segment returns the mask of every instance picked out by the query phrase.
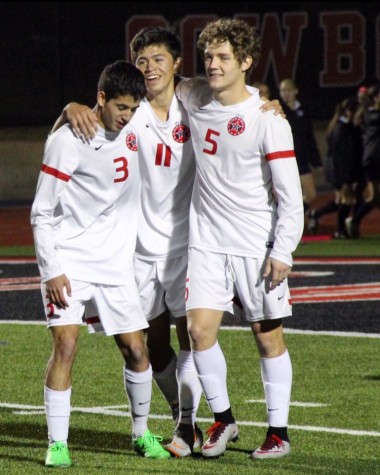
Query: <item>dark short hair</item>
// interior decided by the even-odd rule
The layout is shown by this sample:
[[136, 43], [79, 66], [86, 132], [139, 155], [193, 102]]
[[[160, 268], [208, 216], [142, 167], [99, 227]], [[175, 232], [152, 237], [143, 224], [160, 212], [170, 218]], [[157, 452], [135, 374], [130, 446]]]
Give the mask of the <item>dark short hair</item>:
[[130, 44], [130, 49], [132, 61], [136, 61], [140, 51], [152, 45], [164, 45], [175, 60], [181, 56], [181, 42], [177, 33], [173, 27], [165, 26], [154, 26], [152, 27], [147, 27], [142, 29], [135, 35]]
[[146, 89], [144, 77], [140, 70], [135, 67], [132, 63], [121, 60], [119, 60], [105, 66], [99, 78], [98, 85], [98, 92], [102, 90], [105, 94], [106, 101], [117, 98], [120, 96], [132, 96], [136, 100], [140, 100], [144, 98], [146, 94]]

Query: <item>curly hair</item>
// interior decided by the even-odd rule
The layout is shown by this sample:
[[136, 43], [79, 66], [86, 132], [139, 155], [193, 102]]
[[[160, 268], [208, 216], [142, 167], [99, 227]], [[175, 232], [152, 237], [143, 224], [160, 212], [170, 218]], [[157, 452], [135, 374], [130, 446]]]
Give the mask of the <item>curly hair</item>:
[[203, 56], [206, 48], [208, 44], [216, 45], [220, 45], [226, 42], [230, 43], [234, 55], [240, 65], [250, 55], [252, 58], [252, 64], [247, 73], [250, 73], [257, 64], [260, 56], [261, 48], [260, 38], [255, 28], [243, 20], [230, 18], [220, 18], [207, 24], [200, 34], [197, 42], [197, 46]]

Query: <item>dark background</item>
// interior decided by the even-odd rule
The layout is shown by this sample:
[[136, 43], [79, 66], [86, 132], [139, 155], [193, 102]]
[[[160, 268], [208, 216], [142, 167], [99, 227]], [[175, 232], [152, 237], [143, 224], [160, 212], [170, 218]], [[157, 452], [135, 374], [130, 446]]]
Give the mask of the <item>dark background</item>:
[[[91, 105], [94, 101], [98, 76], [105, 65], [118, 59], [129, 59], [128, 42], [138, 28], [155, 22], [173, 24], [180, 28], [184, 46], [184, 75], [198, 75], [204, 73], [194, 48], [197, 34], [206, 21], [216, 16], [246, 16], [256, 23], [261, 34], [264, 51], [253, 79], [267, 81], [271, 87], [274, 97], [278, 97], [277, 88], [282, 75], [295, 79], [300, 89], [299, 99], [308, 105], [315, 120], [326, 120], [330, 118], [338, 101], [355, 93], [360, 85], [373, 83], [380, 80], [380, 3], [374, 2], [314, 2], [308, 3], [256, 2], [108, 2], [1, 2], [0, 7], [0, 89], [2, 93], [0, 104], [0, 127], [51, 125], [66, 103], [73, 100]], [[297, 38], [291, 33], [288, 21], [297, 13], [304, 23]], [[323, 77], [325, 69], [337, 71], [327, 82]], [[342, 22], [342, 14], [355, 20], [354, 24]], [[325, 13], [330, 13], [328, 29], [324, 18]], [[262, 27], [268, 19], [265, 32]], [[333, 24], [336, 18], [339, 26]]]

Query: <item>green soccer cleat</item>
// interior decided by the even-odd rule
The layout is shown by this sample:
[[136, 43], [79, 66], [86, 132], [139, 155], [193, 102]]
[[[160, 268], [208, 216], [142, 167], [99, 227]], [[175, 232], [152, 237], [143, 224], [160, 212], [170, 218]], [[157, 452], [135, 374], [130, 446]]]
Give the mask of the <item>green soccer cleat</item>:
[[170, 453], [163, 448], [160, 443], [163, 439], [162, 437], [151, 434], [149, 430], [146, 430], [144, 435], [132, 440], [132, 446], [135, 451], [139, 454], [146, 458], [159, 459], [168, 459], [171, 457]]
[[56, 442], [48, 448], [45, 461], [45, 466], [50, 467], [63, 468], [70, 467], [72, 464], [69, 453], [69, 450], [66, 444], [62, 442]]

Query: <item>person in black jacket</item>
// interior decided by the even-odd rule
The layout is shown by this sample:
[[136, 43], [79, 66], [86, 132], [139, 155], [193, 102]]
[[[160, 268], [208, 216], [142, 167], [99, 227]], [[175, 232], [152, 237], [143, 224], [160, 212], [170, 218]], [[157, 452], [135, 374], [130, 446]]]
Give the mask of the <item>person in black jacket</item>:
[[350, 97], [345, 99], [336, 106], [335, 112], [328, 125], [326, 133], [327, 147], [327, 152], [325, 168], [326, 181], [332, 184], [335, 191], [335, 198], [328, 202], [318, 209], [311, 209], [309, 214], [308, 227], [309, 231], [313, 233], [317, 231], [319, 218], [327, 214], [337, 212], [337, 229], [334, 235], [335, 238], [346, 238], [348, 237], [345, 227], [345, 222], [355, 204], [356, 197], [355, 190], [362, 182], [362, 166], [361, 162], [362, 154], [362, 135], [360, 126], [354, 124], [354, 120], [358, 105], [357, 97]]
[[380, 208], [380, 83], [376, 83], [368, 88], [367, 103], [362, 114], [361, 120], [361, 124], [363, 136], [363, 152], [362, 163], [366, 184], [363, 201], [356, 211], [353, 216], [346, 219], [346, 229], [347, 233], [351, 238], [356, 239], [360, 237], [360, 226], [363, 218], [373, 210], [376, 206]]
[[308, 211], [317, 194], [313, 170], [322, 168], [322, 163], [320, 154], [314, 134], [311, 118], [308, 109], [297, 100], [298, 89], [295, 83], [292, 79], [283, 79], [279, 85], [280, 101], [287, 119], [291, 127], [293, 136], [295, 153], [297, 161], [300, 176], [303, 195], [305, 213]]

